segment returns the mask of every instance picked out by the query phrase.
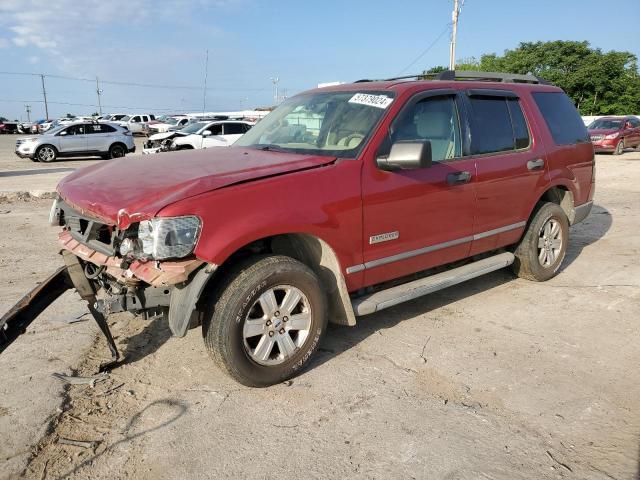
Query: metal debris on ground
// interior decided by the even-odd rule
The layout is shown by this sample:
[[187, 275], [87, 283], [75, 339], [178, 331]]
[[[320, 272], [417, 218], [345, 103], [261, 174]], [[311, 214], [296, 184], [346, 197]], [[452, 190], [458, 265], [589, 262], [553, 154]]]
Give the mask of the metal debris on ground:
[[53, 373], [52, 376], [68, 384], [75, 385], [80, 385], [89, 384], [93, 388], [96, 383], [106, 380], [109, 376], [105, 373], [96, 375], [90, 377], [72, 376], [59, 373]]

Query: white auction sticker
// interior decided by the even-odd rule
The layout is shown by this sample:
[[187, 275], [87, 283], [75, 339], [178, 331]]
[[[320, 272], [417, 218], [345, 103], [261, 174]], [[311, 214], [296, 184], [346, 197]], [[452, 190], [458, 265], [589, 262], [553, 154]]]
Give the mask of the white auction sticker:
[[356, 93], [349, 101], [349, 103], [353, 103], [376, 107], [378, 108], [385, 109], [392, 103], [393, 99], [385, 95], [376, 95], [361, 93]]

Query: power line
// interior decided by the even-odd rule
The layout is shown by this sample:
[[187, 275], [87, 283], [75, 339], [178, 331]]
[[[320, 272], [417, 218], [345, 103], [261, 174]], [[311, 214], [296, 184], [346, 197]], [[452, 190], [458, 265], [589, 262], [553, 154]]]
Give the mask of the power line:
[[[107, 105], [103, 104], [101, 107], [117, 109], [127, 109], [139, 111], [145, 110], [148, 111], [178, 111], [182, 112], [188, 110], [198, 111], [198, 107], [192, 106], [170, 107], [139, 107], [127, 105], [128, 106]], [[66, 102], [48, 101], [49, 104], [69, 106], [97, 107], [99, 106], [96, 104], [76, 103]], [[1, 99], [0, 97], [0, 102], [13, 103], [44, 103], [44, 100], [19, 100]], [[220, 108], [213, 108], [213, 110], [225, 110]]]
[[437, 36], [435, 40], [408, 65], [402, 70], [398, 74], [398, 76], [404, 73], [416, 63], [427, 53], [431, 50], [444, 35], [444, 34], [448, 32], [450, 27], [451, 27], [451, 23], [447, 23], [444, 30]]
[[[106, 84], [122, 86], [128, 86], [146, 88], [171, 89], [180, 90], [187, 90], [202, 91], [202, 87], [182, 85], [158, 84], [151, 84], [135, 82], [126, 82], [111, 80], [100, 79], [100, 84]], [[43, 73], [20, 72], [0, 71], [1, 75], [41, 76], [58, 79], [79, 81], [95, 83], [95, 78], [87, 78], [67, 76]], [[272, 91], [268, 88], [240, 88], [218, 87], [208, 87], [207, 90], [214, 91], [232, 91], [261, 92]], [[308, 88], [298, 88], [294, 91], [306, 90]]]

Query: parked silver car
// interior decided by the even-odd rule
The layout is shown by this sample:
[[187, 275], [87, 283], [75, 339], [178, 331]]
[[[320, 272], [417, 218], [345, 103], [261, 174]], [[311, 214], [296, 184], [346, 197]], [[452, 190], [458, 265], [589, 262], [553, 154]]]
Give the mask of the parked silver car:
[[115, 124], [92, 122], [80, 122], [69, 125], [65, 125], [49, 131], [42, 135], [31, 137], [21, 138], [16, 141], [15, 154], [22, 158], [29, 158], [34, 161], [50, 162], [62, 157], [99, 156], [106, 159], [122, 157], [135, 151], [135, 146], [131, 132], [126, 128]]

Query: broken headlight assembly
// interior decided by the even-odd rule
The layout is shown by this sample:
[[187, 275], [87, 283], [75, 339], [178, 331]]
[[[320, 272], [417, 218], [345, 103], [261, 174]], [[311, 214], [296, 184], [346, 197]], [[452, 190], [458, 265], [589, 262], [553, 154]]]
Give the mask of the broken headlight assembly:
[[123, 240], [120, 246], [120, 252], [122, 256], [143, 257], [156, 260], [163, 260], [173, 258], [182, 258], [187, 256], [193, 251], [200, 231], [201, 223], [199, 218], [195, 216], [184, 216], [180, 217], [156, 218], [139, 223], [137, 238], [130, 237]]

